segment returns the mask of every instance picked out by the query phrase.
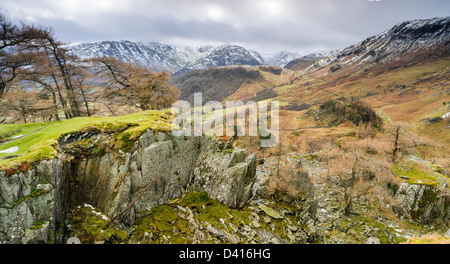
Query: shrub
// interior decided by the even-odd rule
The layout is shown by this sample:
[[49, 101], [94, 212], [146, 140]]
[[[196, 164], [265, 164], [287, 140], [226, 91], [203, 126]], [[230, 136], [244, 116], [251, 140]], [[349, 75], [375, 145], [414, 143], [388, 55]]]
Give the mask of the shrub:
[[307, 153], [314, 153], [322, 151], [325, 145], [330, 144], [330, 142], [328, 139], [324, 138], [319, 138], [321, 139], [308, 139], [306, 142], [307, 145], [306, 148]]
[[311, 197], [313, 194], [314, 185], [310, 181], [308, 171], [304, 169], [300, 168], [296, 168], [291, 164], [289, 165], [285, 165], [276, 172], [276, 174], [271, 176], [268, 182], [269, 191], [275, 198], [284, 202], [291, 203], [298, 200], [305, 200]]
[[259, 69], [261, 69], [263, 71], [269, 72], [276, 75], [280, 75], [281, 74], [283, 69], [278, 67], [268, 66], [260, 66]]
[[321, 105], [320, 108], [324, 114], [329, 115], [333, 115], [336, 119], [341, 120], [345, 119], [350, 121], [357, 126], [361, 124], [368, 124], [370, 123], [372, 127], [376, 128], [381, 129], [383, 124], [382, 120], [369, 105], [359, 100], [358, 98], [352, 97], [349, 102], [343, 102], [335, 100], [330, 100]]
[[322, 160], [326, 162], [328, 172], [326, 178], [326, 182], [331, 182], [337, 180], [336, 184], [340, 185], [345, 189], [344, 204], [346, 214], [351, 213], [352, 209], [353, 200], [361, 198], [384, 203], [390, 205], [388, 210], [393, 210], [399, 206], [392, 195], [392, 186], [397, 186], [399, 181], [395, 176], [391, 169], [393, 165], [390, 158], [391, 144], [388, 138], [368, 138], [356, 141], [343, 142], [340, 148], [332, 144], [323, 146], [323, 150], [319, 154]]
[[291, 104], [287, 106], [282, 107], [283, 110], [298, 111], [306, 110], [310, 108], [311, 106], [309, 104], [303, 103], [299, 105], [299, 104], [294, 102], [294, 103]]
[[260, 91], [254, 96], [247, 99], [247, 101], [252, 101], [256, 102], [261, 101], [272, 98], [277, 96], [277, 93], [274, 91], [269, 89], [265, 89], [261, 91]]

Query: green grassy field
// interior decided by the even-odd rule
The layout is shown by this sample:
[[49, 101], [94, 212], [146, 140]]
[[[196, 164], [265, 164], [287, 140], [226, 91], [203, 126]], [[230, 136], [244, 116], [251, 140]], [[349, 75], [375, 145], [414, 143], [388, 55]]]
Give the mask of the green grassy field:
[[[93, 126], [101, 129], [105, 129], [109, 127], [119, 126], [125, 124], [130, 125], [121, 133], [128, 133], [131, 140], [135, 139], [143, 132], [147, 129], [159, 131], [170, 131], [172, 125], [168, 121], [170, 117], [169, 113], [162, 111], [145, 111], [122, 116], [108, 117], [81, 117], [67, 120], [42, 123], [4, 125], [0, 126], [0, 135], [9, 135], [4, 138], [4, 143], [0, 145], [0, 152], [15, 147], [19, 148], [15, 153], [0, 153], [0, 169], [16, 167], [24, 162], [31, 163], [40, 160], [53, 158], [56, 153], [55, 148], [57, 141], [62, 135], [82, 130], [82, 129]], [[27, 135], [19, 138], [13, 138], [22, 135]]]

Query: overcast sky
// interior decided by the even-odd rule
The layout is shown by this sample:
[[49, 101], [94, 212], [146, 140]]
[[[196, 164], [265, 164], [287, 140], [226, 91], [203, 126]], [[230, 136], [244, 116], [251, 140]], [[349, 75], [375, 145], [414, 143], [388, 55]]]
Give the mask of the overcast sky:
[[329, 49], [341, 49], [388, 29], [398, 23], [406, 20], [450, 16], [450, 0], [383, 0], [379, 1], [359, 0], [63, 0], [1, 0], [0, 8], [13, 21], [21, 21], [53, 28], [58, 39], [65, 42], [75, 43], [111, 40], [153, 41], [171, 44], [184, 44], [195, 45], [225, 43], [236, 44], [262, 52], [273, 52], [283, 50], [291, 50], [308, 52]]

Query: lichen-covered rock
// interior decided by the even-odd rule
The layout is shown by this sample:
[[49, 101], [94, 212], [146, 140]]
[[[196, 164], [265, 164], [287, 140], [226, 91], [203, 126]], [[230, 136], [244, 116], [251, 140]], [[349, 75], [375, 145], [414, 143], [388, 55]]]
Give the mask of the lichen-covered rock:
[[418, 207], [418, 203], [424, 192], [427, 187], [424, 185], [411, 184], [407, 183], [402, 183], [399, 188], [396, 195], [396, 199], [402, 204], [403, 208], [409, 212], [415, 211]]
[[230, 154], [222, 152], [214, 148], [214, 145], [210, 146], [208, 151], [202, 152], [195, 165], [193, 174], [194, 190], [199, 191], [203, 191], [207, 193], [212, 197], [232, 208], [241, 208], [248, 200], [252, 193], [252, 187], [256, 177], [256, 155], [253, 154], [247, 157], [245, 149], [236, 149]]
[[[94, 133], [68, 134], [59, 139], [61, 158], [57, 159], [42, 161], [28, 170], [6, 176], [6, 172], [0, 172], [0, 243], [39, 243], [44, 240], [36, 238], [36, 232], [29, 228], [38, 221], [44, 221], [50, 224], [42, 233], [51, 229], [55, 236], [55, 243], [63, 243], [64, 226], [70, 200], [91, 204], [112, 217], [122, 212], [119, 222], [129, 225], [133, 224], [136, 213], [150, 209], [158, 205], [165, 203], [189, 190], [203, 191], [228, 206], [235, 208], [242, 207], [252, 195], [252, 188], [256, 174], [256, 155], [247, 156], [246, 150], [223, 151], [222, 143], [210, 137], [176, 137], [169, 133], [154, 132], [147, 129], [133, 145], [129, 153], [105, 153], [101, 155], [75, 155], [76, 159], [64, 152], [66, 147], [78, 140], [88, 140]], [[133, 207], [128, 207], [133, 201]]]
[[[68, 191], [69, 187], [70, 169], [68, 163], [57, 159], [43, 161], [26, 171], [21, 171], [8, 176], [4, 173], [0, 173], [0, 243], [23, 243], [22, 239], [27, 232], [31, 235], [30, 231], [26, 231], [34, 224], [39, 221], [43, 221], [48, 223], [49, 227], [42, 231], [48, 233], [50, 229], [54, 235], [53, 240], [60, 241], [63, 227], [68, 208], [69, 200]], [[26, 243], [31, 242], [29, 238]]]
[[396, 199], [401, 203], [403, 208], [411, 215], [411, 217], [424, 223], [430, 223], [436, 221], [448, 222], [450, 219], [450, 197], [444, 193], [448, 191], [446, 187], [439, 189], [434, 186], [422, 184], [418, 184], [402, 183], [395, 196]]
[[37, 226], [33, 226], [32, 228], [28, 229], [26, 229], [24, 237], [22, 237], [22, 243], [25, 244], [47, 244], [48, 240], [49, 228], [49, 222], [46, 222], [41, 225]]
[[368, 244], [381, 244], [381, 242], [379, 238], [374, 237], [370, 237], [363, 243]]
[[70, 237], [69, 239], [68, 237], [66, 244], [81, 244], [81, 242], [79, 238], [77, 237]]
[[0, 243], [5, 244], [5, 243], [12, 244], [18, 244], [22, 243], [22, 238], [25, 234], [25, 230], [33, 225], [34, 219], [29, 207], [28, 208], [27, 204], [22, 202], [10, 209], [0, 208], [0, 230], [3, 232], [0, 232]]
[[[127, 181], [124, 181], [129, 173], [129, 161], [120, 162], [119, 160], [115, 159], [114, 154], [108, 153], [100, 157], [94, 157], [78, 160], [74, 167], [75, 172], [77, 179], [77, 184], [75, 193], [73, 195], [75, 200], [85, 202], [99, 208], [110, 214], [117, 213], [118, 209], [112, 205], [117, 204], [116, 196], [119, 190], [128, 187], [127, 191], [129, 192], [129, 185], [121, 184]], [[129, 197], [126, 197], [124, 203], [129, 202]]]
[[[150, 184], [153, 185], [146, 192], [144, 196], [135, 203], [135, 207], [136, 211], [141, 211], [146, 210], [155, 206], [166, 202], [181, 194], [182, 190], [187, 188], [190, 178], [193, 165], [198, 154], [197, 140], [194, 138], [189, 138], [185, 140], [181, 139], [176, 139], [156, 142], [144, 149], [140, 155], [142, 156], [142, 169], [132, 171], [131, 178], [131, 193], [134, 198], [138, 195]], [[159, 138], [163, 138], [161, 135]]]
[[259, 204], [259, 206], [257, 206], [269, 216], [275, 219], [283, 219], [284, 217], [275, 210], [263, 204]]
[[132, 215], [138, 212], [144, 211], [166, 202], [178, 196], [189, 189], [206, 192], [212, 197], [231, 207], [241, 207], [251, 196], [256, 173], [256, 155], [247, 156], [246, 150], [238, 149], [231, 153], [221, 151], [221, 143], [212, 138], [204, 137], [176, 137], [170, 134], [158, 133], [154, 135], [152, 131], [148, 130], [140, 137], [134, 151], [123, 156], [121, 160], [116, 158], [113, 153], [108, 153], [100, 157], [88, 157], [78, 160], [75, 166], [78, 183], [76, 189], [75, 199], [91, 204], [103, 210], [108, 216], [112, 217], [126, 209], [129, 204], [134, 201], [133, 207], [119, 218], [123, 223], [132, 224], [133, 219]]
[[[45, 220], [49, 225], [49, 221], [53, 221], [54, 205], [54, 191], [44, 191], [43, 194], [36, 195], [35, 197], [29, 196], [20, 200], [11, 208], [0, 208], [0, 230], [4, 231], [0, 233], [0, 243], [23, 243], [22, 237], [26, 235], [27, 229], [33, 226], [35, 222]], [[48, 228], [41, 232], [46, 232], [45, 238], [48, 236]], [[26, 242], [27, 243], [33, 239], [29, 238]], [[37, 243], [36, 241], [31, 243]], [[31, 238], [31, 233], [29, 235]]]

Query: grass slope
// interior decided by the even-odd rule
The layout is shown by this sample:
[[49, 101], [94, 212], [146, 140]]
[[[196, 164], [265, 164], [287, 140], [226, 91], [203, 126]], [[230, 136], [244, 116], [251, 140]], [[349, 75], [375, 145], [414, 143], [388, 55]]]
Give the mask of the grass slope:
[[[157, 131], [170, 131], [171, 126], [169, 121], [170, 117], [166, 111], [145, 111], [127, 115], [110, 117], [81, 117], [67, 120], [33, 124], [17, 124], [0, 126], [0, 135], [9, 135], [3, 140], [10, 140], [0, 145], [0, 151], [9, 149], [13, 147], [18, 147], [17, 152], [11, 153], [0, 153], [0, 169], [14, 168], [24, 162], [31, 163], [44, 159], [49, 159], [55, 157], [56, 153], [57, 141], [62, 135], [75, 132], [90, 127], [96, 127], [103, 131], [109, 127], [115, 127], [127, 124], [121, 132], [128, 134], [130, 140], [136, 139], [139, 135], [147, 129], [151, 129]], [[16, 139], [15, 140], [14, 136], [27, 135]]]

